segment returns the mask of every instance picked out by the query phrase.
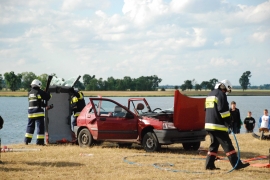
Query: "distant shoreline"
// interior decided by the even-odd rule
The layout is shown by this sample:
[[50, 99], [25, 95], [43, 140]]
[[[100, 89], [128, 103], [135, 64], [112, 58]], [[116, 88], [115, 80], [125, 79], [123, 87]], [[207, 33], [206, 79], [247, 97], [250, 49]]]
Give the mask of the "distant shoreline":
[[[171, 90], [161, 91], [83, 91], [85, 97], [96, 97], [99, 95], [103, 97], [173, 97], [174, 95], [174, 90], [169, 89]], [[228, 95], [231, 96], [270, 96], [270, 90], [248, 90], [244, 91], [240, 90], [234, 90]], [[15, 92], [9, 91], [0, 91], [0, 97], [27, 97], [28, 92], [16, 91]], [[189, 91], [180, 91], [180, 94], [181, 93], [188, 96], [207, 96], [210, 91], [208, 90], [204, 91], [206, 90], [198, 91], [193, 90]]]

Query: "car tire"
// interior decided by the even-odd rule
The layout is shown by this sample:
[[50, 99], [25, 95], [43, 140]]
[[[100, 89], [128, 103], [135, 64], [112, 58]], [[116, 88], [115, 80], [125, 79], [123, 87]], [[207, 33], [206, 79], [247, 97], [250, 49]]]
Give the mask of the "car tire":
[[91, 134], [88, 129], [84, 128], [86, 129], [82, 129], [79, 133], [78, 138], [78, 143], [80, 147], [89, 147], [91, 146], [93, 142], [93, 138]]
[[161, 147], [161, 146], [158, 141], [156, 136], [153, 132], [149, 132], [145, 134], [143, 138], [142, 144], [145, 151], [148, 152], [152, 152], [159, 151]]
[[182, 143], [184, 149], [188, 151], [190, 150], [194, 150], [195, 151], [199, 149], [200, 145], [201, 142], [194, 142], [190, 143]]

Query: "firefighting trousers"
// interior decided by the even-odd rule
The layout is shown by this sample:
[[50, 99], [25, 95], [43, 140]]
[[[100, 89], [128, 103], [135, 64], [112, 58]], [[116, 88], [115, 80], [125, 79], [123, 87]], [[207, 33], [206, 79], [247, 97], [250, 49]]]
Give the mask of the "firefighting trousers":
[[77, 117], [79, 116], [73, 116], [72, 123], [72, 130], [74, 130], [74, 126], [77, 126]]
[[[208, 154], [206, 160], [206, 168], [213, 168], [215, 167], [214, 162], [216, 158], [219, 146], [220, 144], [228, 157], [230, 161], [233, 156], [233, 161], [237, 160], [237, 156], [231, 140], [229, 136], [228, 132], [224, 131], [208, 131], [209, 134], [211, 139], [211, 145], [210, 143]], [[233, 165], [237, 162], [231, 162], [232, 166]]]
[[30, 143], [32, 139], [35, 129], [35, 123], [37, 126], [37, 137], [36, 144], [40, 145], [44, 145], [44, 128], [45, 130], [44, 123], [44, 117], [39, 117], [41, 118], [34, 118], [28, 119], [28, 122], [26, 130], [25, 138], [24, 142], [26, 143]]

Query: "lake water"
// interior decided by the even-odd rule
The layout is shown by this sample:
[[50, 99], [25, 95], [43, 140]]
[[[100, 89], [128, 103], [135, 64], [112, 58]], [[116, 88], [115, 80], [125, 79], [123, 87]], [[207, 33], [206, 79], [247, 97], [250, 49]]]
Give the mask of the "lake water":
[[[4, 127], [0, 131], [0, 136], [2, 141], [2, 145], [14, 144], [19, 143], [23, 143], [26, 127], [28, 121], [27, 117], [28, 103], [27, 97], [0, 97], [0, 114], [4, 120]], [[259, 132], [258, 131], [257, 123], [259, 119], [263, 114], [263, 110], [266, 109], [270, 110], [270, 96], [228, 96], [228, 102], [235, 101], [237, 106], [240, 111], [242, 121], [246, 116], [248, 110], [252, 111], [252, 115], [256, 121], [256, 127], [255, 132]], [[160, 108], [165, 109], [173, 107], [174, 97], [148, 97], [146, 98], [150, 105], [152, 109], [156, 108]], [[112, 97], [112, 99], [122, 104], [127, 106], [128, 97]], [[89, 101], [89, 97], [84, 98], [87, 104]], [[36, 139], [35, 140], [36, 130], [34, 136], [32, 143], [35, 143]], [[244, 127], [241, 128], [241, 133], [245, 133]]]

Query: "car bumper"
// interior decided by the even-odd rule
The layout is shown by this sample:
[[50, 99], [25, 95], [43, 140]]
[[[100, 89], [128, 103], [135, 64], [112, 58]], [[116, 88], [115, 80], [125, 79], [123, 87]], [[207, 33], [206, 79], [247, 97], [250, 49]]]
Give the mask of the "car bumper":
[[206, 130], [192, 131], [179, 131], [176, 129], [169, 129], [167, 130], [154, 130], [154, 134], [155, 133], [160, 144], [168, 144], [179, 143], [196, 142], [205, 141], [205, 138], [207, 134]]

